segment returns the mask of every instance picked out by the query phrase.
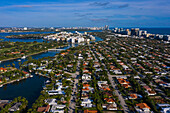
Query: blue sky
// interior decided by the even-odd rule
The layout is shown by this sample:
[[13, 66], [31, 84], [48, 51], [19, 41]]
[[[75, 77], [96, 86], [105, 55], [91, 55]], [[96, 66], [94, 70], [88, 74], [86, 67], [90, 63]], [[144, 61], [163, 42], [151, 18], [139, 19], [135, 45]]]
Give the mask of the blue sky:
[[0, 0], [0, 27], [22, 27], [26, 26], [31, 27], [69, 27], [80, 26], [84, 27], [103, 26], [107, 24], [113, 27], [170, 27], [170, 0]]

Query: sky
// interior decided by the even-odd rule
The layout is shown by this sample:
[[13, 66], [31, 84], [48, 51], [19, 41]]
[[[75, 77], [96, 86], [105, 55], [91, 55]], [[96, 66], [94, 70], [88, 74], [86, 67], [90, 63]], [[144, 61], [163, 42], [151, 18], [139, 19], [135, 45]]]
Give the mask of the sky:
[[95, 27], [100, 27], [105, 25], [109, 25], [111, 27], [170, 27], [170, 0], [0, 0], [0, 27]]

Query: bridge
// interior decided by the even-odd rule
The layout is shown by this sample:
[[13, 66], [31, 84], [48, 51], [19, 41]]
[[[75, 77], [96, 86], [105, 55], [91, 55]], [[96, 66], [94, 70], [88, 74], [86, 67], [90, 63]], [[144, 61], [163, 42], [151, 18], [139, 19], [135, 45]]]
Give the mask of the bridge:
[[64, 49], [48, 49], [48, 51], [62, 51], [66, 49]]

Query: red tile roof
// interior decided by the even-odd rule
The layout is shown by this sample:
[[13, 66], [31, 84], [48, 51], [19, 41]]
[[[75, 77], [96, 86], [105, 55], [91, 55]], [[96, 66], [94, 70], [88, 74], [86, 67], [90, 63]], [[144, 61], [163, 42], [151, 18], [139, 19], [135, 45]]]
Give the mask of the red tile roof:
[[50, 107], [50, 105], [45, 106], [47, 107], [38, 107], [37, 112], [48, 112], [48, 111]]

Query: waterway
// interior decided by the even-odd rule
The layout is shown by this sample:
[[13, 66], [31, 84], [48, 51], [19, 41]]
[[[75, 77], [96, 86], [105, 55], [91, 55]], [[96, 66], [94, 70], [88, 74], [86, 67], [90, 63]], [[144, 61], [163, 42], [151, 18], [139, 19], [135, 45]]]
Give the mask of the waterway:
[[18, 35], [22, 34], [20, 35], [25, 34], [40, 34], [51, 33], [55, 33], [53, 32], [19, 32], [15, 33], [11, 32], [12, 33], [0, 33], [0, 39], [3, 39], [3, 41], [18, 42], [32, 42], [37, 41], [38, 42], [42, 42], [45, 40], [41, 39], [23, 39], [9, 38], [5, 38], [5, 36], [14, 35]]
[[[28, 101], [28, 108], [30, 108], [35, 101], [39, 96], [42, 89], [43, 84], [44, 86], [44, 81], [45, 81], [48, 79], [43, 77], [34, 75], [32, 78], [29, 78], [21, 81], [6, 85], [1, 88], [0, 89], [0, 99], [14, 99], [16, 97], [20, 96], [25, 97]], [[26, 42], [30, 42], [34, 41], [41, 42], [44, 40], [40, 39], [7, 39], [3, 36], [6, 36], [10, 34], [5, 34], [4, 32], [2, 37], [2, 33], [0, 33], [0, 38], [4, 39], [4, 41], [10, 41], [17, 42], [15, 41]], [[32, 55], [32, 58], [35, 59], [39, 59], [45, 57], [51, 56], [51, 57], [55, 56], [58, 51], [50, 51], [42, 53], [36, 55]], [[0, 63], [0, 67], [3, 67], [13, 63], [15, 64], [16, 68], [19, 68], [19, 59], [18, 59], [13, 60], [7, 61]], [[67, 49], [71, 47], [75, 47], [79, 45], [77, 44], [71, 44], [66, 47], [62, 48], [63, 49]], [[27, 57], [26, 59], [20, 59], [21, 60], [20, 62], [22, 63], [26, 61], [27, 61]], [[102, 41], [103, 39], [96, 37], [96, 41]], [[89, 31], [87, 32], [91, 32], [93, 31]], [[28, 34], [26, 33], [24, 32], [24, 34]], [[37, 33], [36, 31], [35, 33]], [[20, 34], [22, 34], [21, 32]]]

